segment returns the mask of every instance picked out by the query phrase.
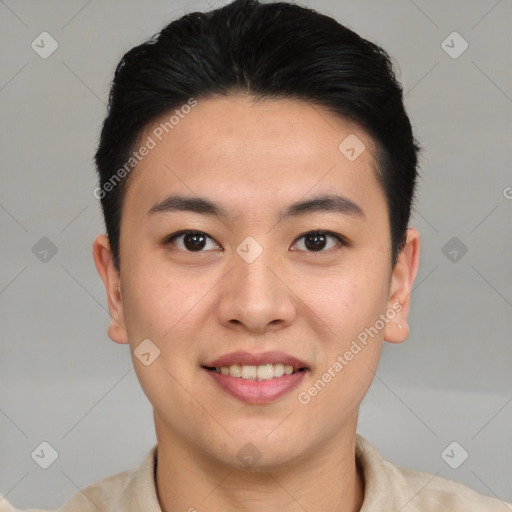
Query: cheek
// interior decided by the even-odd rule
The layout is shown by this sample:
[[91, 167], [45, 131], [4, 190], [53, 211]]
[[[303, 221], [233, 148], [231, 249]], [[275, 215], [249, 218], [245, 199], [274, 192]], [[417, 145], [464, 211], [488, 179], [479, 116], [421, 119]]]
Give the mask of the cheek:
[[354, 271], [349, 274], [342, 272], [328, 276], [319, 281], [304, 283], [302, 294], [305, 303], [330, 329], [330, 336], [338, 336], [344, 339], [348, 336], [354, 335], [359, 330], [363, 329], [369, 324], [373, 324], [381, 311], [385, 301], [385, 288], [382, 277], [364, 274], [359, 271]]
[[[125, 312], [125, 320], [132, 352], [142, 340], [149, 339], [159, 348], [160, 354], [157, 361], [162, 368], [167, 368], [179, 381], [190, 380], [189, 373], [195, 371], [189, 362], [198, 360], [198, 347], [204, 344], [204, 327], [214, 310], [215, 286], [220, 277], [213, 272], [181, 271], [175, 268], [171, 269], [161, 264], [146, 264], [140, 259], [138, 264], [131, 267], [133, 279], [125, 284], [126, 300], [123, 300]], [[134, 359], [134, 364], [141, 365]]]
[[[123, 299], [126, 325], [128, 330], [133, 364], [140, 384], [149, 401], [160, 410], [184, 410], [191, 405], [191, 399], [187, 393], [183, 394], [178, 383], [191, 381], [191, 374], [196, 368], [189, 363], [197, 359], [194, 327], [198, 325], [197, 315], [204, 306], [200, 299], [208, 288], [206, 284], [191, 283], [191, 279], [168, 272], [151, 264], [145, 265], [141, 259], [139, 264], [131, 266], [132, 275], [137, 278], [125, 283], [126, 299]], [[142, 340], [150, 339], [156, 348], [157, 357], [148, 366], [138, 359], [135, 350]]]
[[175, 272], [169, 272], [159, 266], [149, 262], [145, 265], [142, 258], [137, 265], [131, 265], [129, 278], [124, 287], [125, 295], [123, 302], [126, 323], [129, 330], [134, 333], [147, 337], [152, 336], [161, 341], [169, 331], [179, 324], [180, 320], [191, 310], [198, 301], [205, 286], [195, 280], [181, 276]]

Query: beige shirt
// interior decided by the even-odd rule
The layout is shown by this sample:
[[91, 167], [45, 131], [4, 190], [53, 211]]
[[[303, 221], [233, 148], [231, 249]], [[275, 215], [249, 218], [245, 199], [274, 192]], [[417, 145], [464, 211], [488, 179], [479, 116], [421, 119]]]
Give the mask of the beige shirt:
[[[364, 501], [360, 512], [503, 512], [512, 511], [512, 505], [501, 500], [481, 495], [463, 484], [437, 476], [404, 468], [393, 464], [383, 459], [375, 447], [357, 433], [356, 438], [356, 457], [363, 471], [365, 482], [365, 490]], [[112, 475], [77, 492], [58, 512], [161, 512], [155, 486], [155, 476], [157, 445], [154, 445], [138, 468]], [[0, 512], [20, 512], [4, 499], [0, 495]], [[198, 503], [193, 505], [189, 510], [202, 509], [198, 497]], [[23, 512], [50, 512], [42, 509], [28, 509]]]

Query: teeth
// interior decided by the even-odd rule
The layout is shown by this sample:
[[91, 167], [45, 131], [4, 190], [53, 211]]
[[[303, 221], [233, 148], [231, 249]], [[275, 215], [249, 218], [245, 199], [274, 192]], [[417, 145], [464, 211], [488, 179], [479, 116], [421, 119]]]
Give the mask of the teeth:
[[241, 368], [241, 377], [244, 379], [256, 379], [258, 367], [254, 366], [249, 366], [243, 365]]
[[273, 378], [276, 378], [294, 373], [294, 368], [290, 365], [284, 365], [279, 363], [277, 364], [266, 364], [257, 366], [255, 365], [241, 365], [235, 364], [229, 367], [216, 367], [215, 371], [224, 375], [228, 375], [249, 380], [269, 380]]
[[240, 366], [235, 364], [229, 367], [229, 374], [234, 377], [242, 377], [241, 371], [241, 367]]
[[[274, 367], [274, 377], [280, 377], [285, 374], [284, 369], [284, 365], [282, 364], [275, 364]], [[292, 370], [293, 372], [293, 368], [292, 366]]]
[[270, 364], [265, 364], [267, 365], [261, 365], [257, 367], [257, 378], [261, 380], [269, 380], [273, 378], [274, 376], [274, 365]]

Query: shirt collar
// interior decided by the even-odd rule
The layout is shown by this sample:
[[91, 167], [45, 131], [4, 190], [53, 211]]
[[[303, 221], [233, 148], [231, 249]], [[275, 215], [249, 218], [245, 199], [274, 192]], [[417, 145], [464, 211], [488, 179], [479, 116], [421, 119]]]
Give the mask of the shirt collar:
[[384, 462], [379, 452], [370, 442], [360, 435], [356, 433], [356, 443], [355, 447], [356, 463], [361, 467], [364, 480], [364, 497], [360, 512], [372, 512], [396, 510], [396, 506], [392, 491], [394, 483], [389, 479]]

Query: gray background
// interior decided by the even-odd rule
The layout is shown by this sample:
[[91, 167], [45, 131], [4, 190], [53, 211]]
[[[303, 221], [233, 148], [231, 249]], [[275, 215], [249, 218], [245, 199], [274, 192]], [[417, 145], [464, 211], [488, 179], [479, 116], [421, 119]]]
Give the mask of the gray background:
[[[104, 115], [110, 79], [122, 54], [185, 12], [210, 9], [206, 1], [36, 1], [10, 0], [0, 2], [1, 52], [0, 83], [1, 153], [0, 221], [2, 238], [0, 274], [0, 492], [18, 507], [57, 508], [80, 488], [113, 473], [136, 466], [155, 441], [152, 410], [136, 379], [127, 346], [112, 343], [105, 333], [109, 321], [104, 289], [93, 263], [91, 246], [94, 235], [104, 231], [98, 202], [91, 194], [97, 183], [92, 158]], [[512, 501], [512, 257], [512, 180], [510, 151], [512, 99], [511, 43], [512, 1], [423, 1], [419, 0], [367, 1], [313, 0], [302, 3], [332, 16], [392, 53], [406, 94], [406, 105], [419, 141], [425, 146], [418, 199], [411, 223], [422, 235], [421, 263], [412, 298], [411, 337], [402, 345], [385, 344], [378, 374], [362, 406], [358, 430], [395, 463], [460, 481], [483, 493]], [[50, 442], [60, 456], [46, 471], [32, 461], [31, 452], [43, 441]], [[51, 56], [43, 60], [30, 46], [42, 31], [48, 31], [60, 46]], [[440, 454], [454, 440], [470, 454], [458, 470], [449, 467]], [[470, 44], [463, 54], [453, 59], [440, 44], [455, 30]], [[31, 250], [42, 237], [48, 237], [59, 251], [46, 262], [40, 261]], [[455, 263], [445, 255], [453, 246], [442, 249], [453, 236], [469, 251]], [[453, 51], [461, 49], [460, 41], [448, 42]], [[457, 447], [452, 458], [461, 457]]]

